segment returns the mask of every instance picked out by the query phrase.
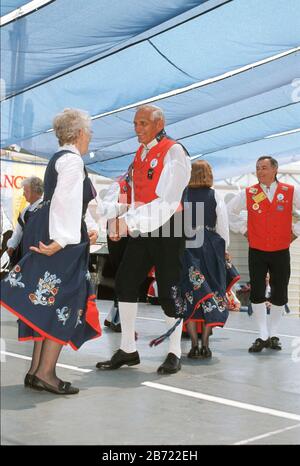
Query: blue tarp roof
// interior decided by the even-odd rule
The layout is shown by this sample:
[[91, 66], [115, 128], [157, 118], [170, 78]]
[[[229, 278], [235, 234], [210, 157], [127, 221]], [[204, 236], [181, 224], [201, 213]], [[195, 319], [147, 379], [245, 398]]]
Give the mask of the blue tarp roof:
[[[93, 170], [106, 176], [117, 176], [127, 168], [137, 147], [132, 124], [134, 108], [101, 117], [97, 116], [179, 88], [207, 80], [300, 46], [300, 12], [298, 0], [250, 0], [220, 1], [162, 0], [72, 0], [72, 8], [68, 1], [56, 0], [43, 8], [6, 25], [1, 28], [1, 44], [6, 95], [2, 105], [2, 146], [15, 143], [48, 159], [56, 149], [56, 139], [50, 131], [54, 115], [66, 107], [83, 108], [96, 117], [93, 122], [94, 138], [90, 148], [96, 153], [93, 159], [86, 158], [86, 164]], [[155, 102], [165, 110], [168, 134], [182, 142], [193, 156], [203, 156], [211, 161], [218, 179], [233, 172], [239, 174], [260, 155], [267, 152], [287, 161], [300, 159], [299, 133], [269, 138], [272, 134], [295, 130], [300, 127], [300, 100], [295, 88], [295, 79], [299, 78], [300, 60], [299, 51], [242, 72]]]

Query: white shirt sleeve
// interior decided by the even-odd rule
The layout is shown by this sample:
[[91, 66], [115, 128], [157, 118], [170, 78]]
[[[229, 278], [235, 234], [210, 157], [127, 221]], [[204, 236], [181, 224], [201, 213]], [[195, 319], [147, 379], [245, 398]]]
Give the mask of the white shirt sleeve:
[[166, 223], [175, 212], [180, 203], [184, 189], [189, 183], [191, 171], [191, 161], [180, 144], [174, 144], [167, 153], [164, 160], [164, 166], [158, 183], [156, 189], [157, 198], [149, 203], [136, 208], [132, 205], [126, 214], [123, 216], [128, 226], [129, 230], [133, 231], [136, 230], [145, 233], [153, 231]]
[[246, 190], [242, 190], [241, 192], [236, 195], [233, 199], [231, 199], [227, 205], [227, 208], [229, 223], [230, 230], [235, 233], [239, 233], [244, 234], [247, 232], [247, 217], [246, 212], [241, 216], [241, 211], [247, 211], [246, 196]]
[[82, 214], [83, 194], [84, 164], [80, 155], [68, 153], [60, 157], [56, 162], [55, 167], [58, 173], [57, 184], [50, 204], [49, 223], [49, 234], [51, 239], [57, 242], [63, 247], [69, 244], [76, 244], [80, 242], [81, 234], [81, 224]]
[[[293, 209], [296, 210], [300, 210], [300, 189], [295, 187], [294, 190], [293, 205]], [[298, 220], [298, 221], [294, 223], [292, 229], [294, 234], [299, 237], [300, 235], [300, 220]]]
[[[11, 237], [7, 242], [7, 247], [10, 248], [16, 249], [19, 244], [20, 244], [23, 234], [23, 230], [19, 223], [18, 221]], [[28, 208], [24, 209], [27, 210], [27, 209]]]
[[216, 232], [225, 240], [226, 246], [226, 250], [228, 249], [230, 241], [229, 234], [229, 225], [227, 212], [225, 203], [221, 196], [218, 194], [216, 190], [214, 190], [216, 203], [217, 203], [216, 208], [216, 214], [217, 218], [216, 227]]
[[90, 211], [88, 206], [85, 216], [85, 220], [87, 228], [87, 231], [92, 231], [90, 230], [98, 231], [98, 225], [94, 219]]

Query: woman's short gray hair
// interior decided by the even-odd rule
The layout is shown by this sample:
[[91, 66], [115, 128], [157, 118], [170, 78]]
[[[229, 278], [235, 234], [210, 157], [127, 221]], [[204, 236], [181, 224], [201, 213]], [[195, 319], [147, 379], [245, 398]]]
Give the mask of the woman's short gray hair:
[[87, 112], [77, 109], [68, 108], [63, 110], [61, 113], [57, 114], [53, 121], [53, 126], [55, 133], [60, 145], [69, 144], [76, 142], [80, 130], [84, 130], [86, 133], [90, 132], [91, 123], [91, 119]]
[[32, 192], [42, 195], [44, 191], [44, 187], [43, 182], [40, 178], [33, 176], [26, 178], [21, 182], [21, 186], [24, 187], [25, 185], [29, 185]]
[[142, 105], [137, 108], [137, 112], [143, 110], [149, 111], [150, 110], [152, 111], [151, 115], [151, 119], [153, 120], [157, 120], [160, 119], [164, 121], [162, 122], [165, 122], [165, 118], [163, 110], [159, 107], [154, 105], [146, 104], [144, 105]]

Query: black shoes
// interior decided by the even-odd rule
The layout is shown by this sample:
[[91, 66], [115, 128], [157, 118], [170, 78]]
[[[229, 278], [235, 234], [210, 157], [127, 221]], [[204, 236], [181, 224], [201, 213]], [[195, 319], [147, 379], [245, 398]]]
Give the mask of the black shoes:
[[253, 343], [251, 347], [247, 350], [251, 353], [255, 353], [260, 352], [265, 348], [269, 348], [269, 339], [265, 340], [260, 339], [262, 338], [257, 338]]
[[170, 374], [177, 373], [181, 368], [181, 360], [176, 355], [172, 353], [168, 353], [168, 354], [164, 362], [156, 371], [160, 374]]
[[32, 376], [32, 388], [34, 388], [40, 390], [44, 390], [55, 394], [64, 395], [71, 395], [79, 393], [79, 389], [75, 387], [72, 386], [70, 382], [65, 382], [61, 380], [59, 383], [58, 387], [49, 384], [36, 376]]
[[280, 350], [282, 349], [280, 341], [278, 337], [277, 337], [274, 336], [269, 339], [269, 348], [276, 350]]
[[274, 336], [274, 337], [269, 338], [266, 340], [262, 340], [261, 338], [257, 338], [248, 351], [252, 353], [255, 352], [261, 352], [263, 348], [267, 348], [276, 350], [280, 350], [282, 349], [281, 344], [279, 338]]
[[119, 333], [121, 333], [121, 325], [120, 323], [116, 324], [113, 324], [115, 323], [108, 321], [106, 318], [104, 321], [104, 326], [105, 326], [109, 328], [113, 331]]
[[208, 359], [212, 357], [212, 353], [209, 347], [203, 346], [199, 349], [199, 347], [197, 346], [193, 346], [195, 347], [192, 347], [187, 356], [192, 359]]
[[33, 379], [34, 375], [27, 373], [24, 379], [24, 386], [29, 388], [33, 388], [37, 390], [43, 390], [43, 388], [39, 387], [35, 387], [33, 384]]
[[210, 359], [212, 357], [212, 353], [209, 347], [203, 346], [202, 348], [201, 346], [200, 353], [200, 359]]
[[199, 359], [200, 357], [200, 351], [199, 346], [192, 346], [192, 347], [187, 356], [188, 358], [195, 359]]
[[114, 353], [114, 354], [110, 360], [96, 363], [96, 367], [99, 369], [106, 370], [112, 370], [117, 369], [124, 365], [131, 366], [136, 365], [140, 363], [140, 360], [139, 355], [137, 351], [131, 353], [127, 353], [120, 349]]

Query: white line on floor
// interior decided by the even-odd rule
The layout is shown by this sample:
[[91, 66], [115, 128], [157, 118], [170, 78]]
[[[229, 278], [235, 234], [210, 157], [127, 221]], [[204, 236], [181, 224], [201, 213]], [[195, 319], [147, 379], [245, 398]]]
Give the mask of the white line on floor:
[[203, 400], [225, 405], [247, 410], [279, 417], [293, 420], [300, 421], [300, 415], [298, 414], [290, 413], [260, 406], [241, 402], [220, 397], [213, 396], [202, 393], [195, 392], [187, 390], [165, 385], [151, 382], [144, 382], [141, 384], [148, 387], [170, 392]]
[[[258, 331], [247, 329], [233, 328], [225, 326], [222, 329], [217, 327], [216, 330], [220, 330], [223, 331], [225, 330], [230, 331], [234, 331], [243, 333], [258, 334]], [[165, 323], [165, 321], [164, 319], [144, 317], [137, 316], [137, 319], [141, 320], [156, 321]], [[294, 338], [296, 338], [300, 337], [300, 335], [294, 336], [296, 335], [278, 334], [279, 337]], [[107, 313], [103, 313], [103, 316], [107, 316], [109, 314]]]
[[[258, 331], [249, 330], [245, 329], [234, 328], [226, 327], [222, 327], [224, 328], [219, 330], [223, 330], [234, 331], [245, 333], [249, 333], [258, 334]], [[278, 336], [280, 337], [293, 338], [299, 338], [300, 335], [296, 336], [295, 335], [279, 334], [278, 332]]]
[[[69, 365], [58, 363], [57, 366], [60, 367], [67, 369], [71, 369], [72, 370], [81, 372], [86, 373], [92, 372], [92, 369], [86, 369], [80, 368], [76, 366]], [[15, 353], [13, 353], [5, 351], [1, 351], [1, 354], [5, 354], [4, 355], [13, 357], [21, 359], [30, 360], [33, 358]]]
[[234, 443], [234, 445], [244, 445], [254, 441], [269, 437], [273, 435], [276, 435], [286, 431], [291, 430], [295, 428], [299, 428], [300, 426], [300, 424], [296, 424], [296, 425], [291, 426], [281, 429], [274, 431], [269, 432], [261, 435], [244, 440]]

